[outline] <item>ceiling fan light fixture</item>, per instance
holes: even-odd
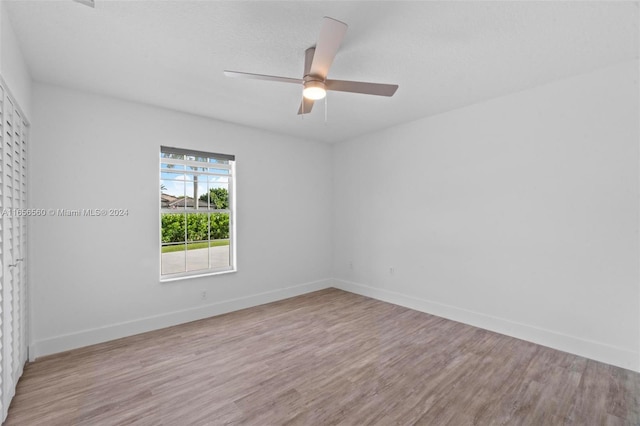
[[[324,82],[313,80],[312,81],[308,81],[304,83],[303,96],[308,99],[313,100],[318,100],[323,99],[326,95],[326,91]]]
[[[237,77],[295,84],[303,84],[303,98],[298,111],[298,115],[310,113],[315,101],[326,98],[326,90],[391,97],[396,91],[399,85],[373,83],[357,81],[327,79],[327,75],[346,32],[347,24],[326,16],[323,19],[319,37],[316,45],[305,50],[304,63],[304,71],[302,79],[226,70],[224,74],[229,77]]]

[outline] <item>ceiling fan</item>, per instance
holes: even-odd
[[[327,79],[327,75],[339,47],[345,35],[348,26],[344,23],[329,17],[324,17],[319,37],[315,47],[310,47],[305,51],[304,74],[302,79],[275,76],[242,72],[225,70],[224,74],[229,77],[265,80],[287,83],[299,84],[303,85],[303,98],[297,114],[305,114],[311,112],[315,100],[323,99],[326,95],[326,91],[338,91],[391,97],[396,92],[398,85]]]

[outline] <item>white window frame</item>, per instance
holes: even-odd
[[[170,164],[178,166],[184,166],[186,174],[202,176],[223,176],[228,177],[228,199],[229,209],[212,209],[208,208],[203,210],[187,207],[182,208],[178,211],[162,207],[162,198],[159,199],[159,273],[161,282],[167,282],[192,278],[232,273],[237,271],[236,214],[236,181],[235,156],[180,148],[161,146],[159,166],[159,184],[163,181],[162,173],[168,171],[161,165]],[[162,217],[163,213],[179,213],[177,212],[192,213],[229,213],[229,266],[215,268],[209,264],[209,268],[183,272],[166,274],[162,274]],[[188,156],[208,158],[227,161],[227,164],[215,163],[182,159],[177,159],[163,157],[163,153],[170,153]],[[206,172],[187,170],[188,167],[224,169],[228,170],[228,175],[220,175],[213,172]],[[185,270],[187,263],[187,239],[185,234]],[[208,238],[209,242],[214,240]],[[159,193],[162,194],[162,188]]]

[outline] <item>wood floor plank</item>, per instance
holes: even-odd
[[[555,424],[640,425],[640,374],[434,316],[334,289],[329,289],[257,307],[42,358],[26,365],[5,425],[329,425],[532,425]]]

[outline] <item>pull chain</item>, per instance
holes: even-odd
[[[327,104],[327,100],[328,96],[325,96],[324,101],[325,119],[325,125],[327,125],[327,120],[328,122],[327,115],[328,115],[327,112],[328,111]]]

